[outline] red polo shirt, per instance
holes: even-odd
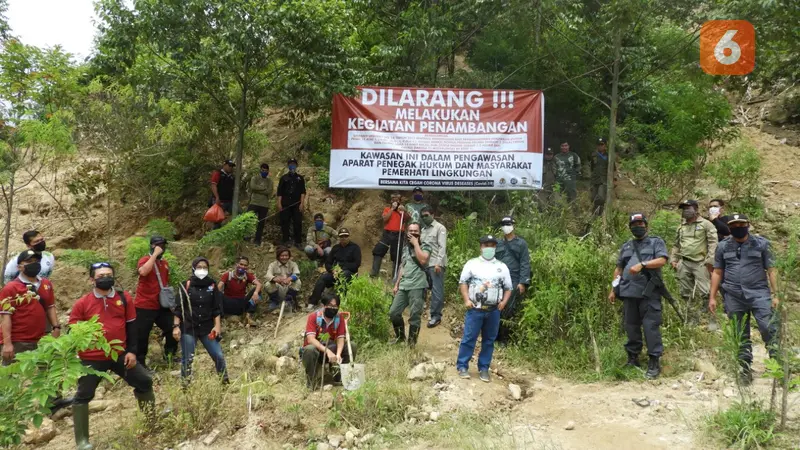
[[[159,300],[160,286],[155,272],[156,268],[160,271],[162,281],[165,287],[169,285],[169,270],[168,263],[164,258],[156,261],[154,268],[147,276],[139,276],[136,289],[135,302],[135,308],[154,310],[162,309]],[[138,262],[137,269],[142,267],[149,259],[150,254],[141,258]]]
[[[18,277],[4,286],[0,292],[0,298],[3,302],[8,301],[12,309],[0,311],[0,314],[10,315],[12,319],[11,338],[13,342],[38,342],[44,334],[47,319],[45,309],[54,307],[54,295],[52,285],[48,279],[40,278],[38,289],[34,292],[30,291],[27,285]],[[0,344],[4,343],[2,333],[0,333]],[[44,304],[44,308],[40,302],[40,299]]]
[[[221,175],[219,170],[214,170],[211,175],[211,177],[210,182],[213,184],[218,184],[220,180],[221,176]]]
[[[132,301],[127,301],[127,308],[125,307],[119,292],[114,291],[112,296],[107,298],[98,297],[93,290],[76,301],[70,313],[69,324],[74,324],[81,321],[86,321],[95,316],[99,316],[99,322],[102,323],[104,336],[108,341],[117,340],[121,341],[121,346],[126,349],[126,323],[134,321],[136,317],[135,307]],[[81,359],[102,361],[112,359],[100,349],[96,349],[78,353]],[[126,299],[130,299],[130,295],[126,292]]]
[[[223,295],[232,298],[245,298],[247,294],[247,285],[255,283],[256,277],[248,271],[244,277],[240,278],[228,271],[222,275],[220,281],[224,283],[224,290]]]
[[[384,230],[394,232],[398,232],[405,228],[404,223],[401,229],[401,213],[396,211],[392,211],[389,221],[385,223]],[[383,211],[382,215],[386,215],[385,214],[392,209],[389,207],[385,207]],[[404,222],[410,217],[408,213],[404,213],[403,216],[403,220]]]
[[[338,327],[335,327],[336,322],[335,318],[327,325],[321,309],[308,314],[305,333],[304,346],[308,345],[308,336],[310,335],[319,336],[328,332],[331,342],[335,343],[336,339],[341,336],[345,336],[346,333],[344,320],[341,316],[342,312],[340,312]]]

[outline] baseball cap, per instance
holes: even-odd
[[[420,187],[418,186],[414,188],[412,192],[421,192],[424,190]]]
[[[749,223],[750,221],[746,214],[736,213],[735,214],[729,215],[728,218],[728,224],[735,223]]]
[[[485,235],[479,239],[480,244],[491,243],[497,244],[498,242],[496,238],[492,235]]]
[[[685,200],[679,204],[679,209],[683,209],[687,207],[692,207],[699,208],[699,204],[698,204],[697,200],[689,199],[690,200]]]
[[[236,165],[236,163],[231,159],[226,159],[223,164],[226,165],[230,165],[228,166],[235,167]]]
[[[338,230],[338,236],[350,236],[350,233],[348,229],[343,227]]]
[[[606,144],[606,140],[605,139],[601,137],[602,138],[598,138],[597,143],[597,145],[601,145]]]
[[[167,240],[163,237],[159,235],[152,235],[150,239],[150,244],[153,245],[163,244],[167,244]]]
[[[298,162],[296,158],[292,157],[287,162],[287,164],[290,164],[295,163],[293,164],[298,164]]]
[[[544,153],[547,154],[553,154],[553,152],[552,148],[548,147],[549,148],[546,148]]]
[[[500,220],[501,225],[511,225],[515,224],[515,221],[512,216],[505,216]]]
[[[639,221],[643,221],[646,225],[648,222],[646,217],[643,213],[637,212],[633,213],[629,216],[629,225],[633,223]]]
[[[322,213],[316,213],[313,218],[315,219],[313,220],[321,219],[319,220],[324,220],[324,217]]]
[[[40,252],[36,252],[30,249],[22,252],[18,255],[17,260],[17,265],[35,258],[41,261],[42,256]]]

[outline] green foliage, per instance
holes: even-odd
[[[59,263],[62,263],[88,269],[94,262],[109,262],[107,257],[100,252],[90,250],[76,249],[64,249],[61,253],[58,258]],[[115,266],[116,269],[116,263],[112,262]]]
[[[148,239],[154,235],[160,235],[169,241],[173,240],[177,232],[174,224],[166,219],[153,219],[146,224],[145,228]]]
[[[708,173],[719,187],[725,190],[731,203],[739,201],[751,201],[758,198],[762,192],[761,175],[762,160],[757,150],[744,140],[739,142],[731,153],[712,162],[707,169]]]
[[[659,210],[648,217],[649,230],[648,233],[651,236],[657,236],[662,238],[666,243],[668,248],[671,247],[673,241],[676,234],[676,231],[681,222],[681,217],[679,213],[675,211]]]
[[[309,283],[313,278],[317,270],[317,266],[316,262],[308,259],[302,258],[304,259],[294,259],[297,263],[300,270],[300,279],[305,283]]]
[[[354,276],[346,286],[341,283],[337,282],[336,288],[341,297],[341,310],[350,312],[352,319],[348,322],[349,330],[352,340],[362,345],[371,341],[383,342],[389,338],[391,329],[388,314],[392,299],[382,282],[368,277]]]
[[[49,401],[61,392],[67,392],[77,386],[78,379],[82,376],[92,374],[97,375],[109,381],[114,381],[108,374],[98,372],[82,364],[77,357],[78,352],[94,349],[101,349],[116,360],[118,354],[124,350],[118,341],[107,341],[104,336],[101,325],[94,316],[91,320],[71,325],[70,331],[57,339],[47,335],[40,340],[37,349],[17,354],[15,363],[0,367],[0,436],[0,443],[3,447],[20,444],[27,427],[31,422],[38,427],[49,413]]]
[[[775,414],[763,408],[759,403],[748,403],[736,402],[728,410],[717,413],[708,419],[707,425],[711,432],[719,436],[728,445],[742,449],[761,448],[771,442],[776,436],[774,432]]]
[[[252,212],[248,212],[238,216],[220,228],[215,230],[210,231],[198,241],[198,247],[201,252],[211,247],[217,247],[222,248],[228,261],[224,262],[225,266],[237,256],[239,245],[244,242],[244,238],[248,236],[252,236],[255,232],[258,220],[256,214]]]

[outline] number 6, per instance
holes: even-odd
[[[728,30],[716,45],[714,49],[714,57],[720,64],[727,65],[735,64],[741,58],[741,49],[738,43],[732,40],[738,30]],[[730,55],[725,56],[725,49],[730,49]]]

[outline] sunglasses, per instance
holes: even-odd
[[[91,265],[91,269],[106,268],[112,268],[111,264],[107,262],[97,262],[99,263],[94,263]]]

